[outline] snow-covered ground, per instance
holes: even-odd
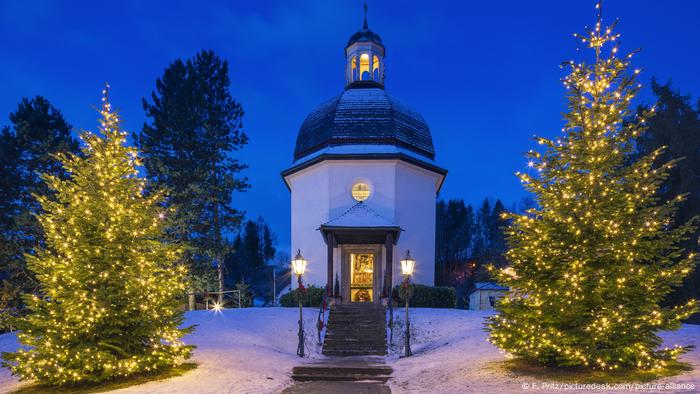
[[[300,362],[296,355],[298,318],[298,308],[245,308],[241,309],[227,309],[220,312],[206,311],[187,312],[185,325],[197,324],[196,331],[185,338],[186,342],[197,346],[192,360],[198,364],[197,368],[177,377],[162,381],[157,381],[114,391],[114,393],[170,393],[174,394],[217,393],[276,393],[292,383],[290,376],[292,367]],[[317,308],[304,309],[306,331],[310,334],[307,343],[313,358],[316,351],[316,332]],[[5,369],[0,367],[0,393],[17,388],[20,383]],[[13,334],[0,335],[0,351],[13,351],[17,345]]]
[[[396,355],[390,356],[390,363],[394,369],[393,378],[389,381],[393,392],[442,393],[491,393],[562,392],[566,391],[585,392],[582,390],[540,390],[533,387],[540,388],[542,383],[563,383],[561,382],[544,382],[528,377],[518,376],[499,367],[498,362],[505,360],[505,355],[497,348],[486,341],[487,334],[483,330],[484,317],[490,316],[488,312],[447,309],[417,309],[411,311],[411,325],[417,329],[412,342],[413,357],[396,359]],[[646,393],[658,392],[669,393],[679,392],[690,393],[700,393],[700,325],[684,325],[679,331],[663,333],[662,337],[670,344],[695,345],[695,349],[683,356],[681,360],[690,363],[694,366],[694,370],[681,375],[660,380],[654,383],[694,384],[695,390],[639,390]],[[595,390],[596,393],[618,392],[630,393],[629,389],[621,390]]]
[[[197,330],[185,339],[190,343],[197,345],[193,360],[200,365],[182,376],[114,391],[120,393],[276,393],[291,384],[290,374],[293,366],[322,358],[316,345],[316,331],[315,326],[318,310],[314,308],[305,308],[305,320],[310,358],[300,360],[296,355],[298,309],[292,308],[250,308],[225,310],[219,314],[209,311],[188,312],[187,324],[198,324]],[[516,376],[495,366],[498,361],[504,360],[504,355],[486,341],[482,321],[489,313],[472,311],[435,309],[411,309],[411,319],[415,334],[412,340],[413,358],[398,358],[399,345],[386,360],[394,369],[393,377],[389,384],[394,392],[456,393],[468,392],[489,393],[512,393],[537,392],[531,388],[524,390],[523,383],[538,383],[531,378]],[[683,356],[683,360],[692,363],[695,369],[682,375],[661,380],[666,383],[691,383],[700,388],[700,349],[696,349]],[[668,343],[700,346],[700,326],[686,324],[680,331],[663,334]],[[6,369],[0,369],[0,392],[12,391],[22,385]],[[0,335],[0,351],[13,351],[18,346],[13,334]],[[398,332],[394,341],[398,345],[402,341]],[[672,390],[647,391],[643,392],[675,392]]]

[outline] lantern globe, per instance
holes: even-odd
[[[412,276],[414,271],[415,265],[416,260],[412,258],[409,251],[407,249],[407,253],[405,257],[401,261],[401,266],[402,272],[404,276]]]
[[[300,250],[298,250],[297,254],[291,263],[292,265],[292,271],[298,276],[300,276],[304,274],[307,262],[308,261],[302,257]]]

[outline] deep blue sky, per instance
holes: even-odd
[[[246,194],[235,194],[236,205],[246,210],[250,217],[265,216],[279,236],[280,247],[289,245],[289,194],[278,174],[291,163],[296,133],[305,116],[318,104],[343,90],[344,44],[362,24],[362,1],[127,1],[109,2],[17,1],[0,1],[0,125],[9,124],[8,116],[22,96],[45,95],[77,129],[96,129],[96,114],[90,107],[98,104],[103,81],[111,82],[113,105],[121,111],[127,131],[139,131],[145,119],[140,100],[150,95],[156,79],[173,59],[190,57],[201,49],[211,49],[231,62],[232,94],[245,106],[244,126],[251,142],[239,156],[251,166],[246,173],[254,187]],[[369,1],[369,26],[381,36],[387,48],[386,91],[420,111],[431,126],[439,164],[450,171],[440,197],[459,197],[476,204],[486,197],[502,198],[508,207],[525,195],[513,173],[526,167],[522,153],[533,147],[532,134],[555,136],[561,128],[564,105],[559,63],[577,55],[573,34],[594,23],[594,1]],[[607,22],[619,16],[623,51],[640,47],[644,50],[635,59],[635,65],[642,68],[642,83],[655,76],[664,82],[672,77],[675,86],[696,97],[700,96],[700,52],[697,45],[700,34],[700,1],[610,0],[604,5]],[[647,87],[638,103],[652,100]]]

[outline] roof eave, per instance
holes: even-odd
[[[364,226],[334,226],[322,225],[316,230],[319,230],[323,236],[325,242],[326,238],[326,234],[331,234],[335,237],[336,236],[352,234],[380,233],[391,233],[393,237],[393,244],[396,245],[403,230],[400,226],[384,226],[380,227]]]
[[[414,165],[440,175],[440,180],[437,186],[436,194],[439,194],[441,188],[448,173],[448,170],[438,166],[410,156],[404,153],[361,153],[339,154],[322,154],[316,157],[293,166],[288,169],[281,172],[280,174],[290,192],[291,188],[287,180],[288,177],[302,170],[313,166],[327,160],[400,160]]]

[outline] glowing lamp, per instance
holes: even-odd
[[[410,254],[410,251],[407,250],[406,256],[399,262],[401,262],[401,266],[402,272],[404,276],[412,276],[414,271],[415,265],[416,260],[412,258]]]
[[[300,357],[305,357],[305,351],[304,347],[305,343],[305,334],[303,328],[303,315],[302,308],[303,310],[302,296],[305,295],[305,291],[302,292],[303,288],[302,283],[302,275],[304,274],[307,262],[301,254],[300,249],[298,249],[296,256],[291,262],[292,267],[292,271],[296,274],[298,283],[297,294],[299,302],[299,318],[298,322],[299,326],[298,335],[299,340],[298,342],[297,355]]]
[[[300,252],[300,250],[298,250],[297,254],[291,263],[292,265],[292,271],[298,276],[300,276],[304,274],[307,261],[308,260],[304,259]]]

